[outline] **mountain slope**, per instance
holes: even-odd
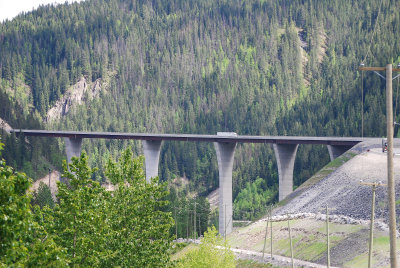
[[[58,121],[48,124],[46,128],[98,131],[204,133],[213,134],[219,131],[234,131],[240,134],[259,135],[360,135],[361,113],[360,75],[355,69],[370,49],[366,64],[381,65],[391,61],[396,62],[400,54],[398,46],[389,45],[399,42],[399,14],[392,11],[400,8],[398,1],[385,2],[378,17],[379,3],[364,0],[353,3],[346,1],[231,1],[167,1],[90,0],[69,5],[44,6],[35,11],[22,15],[11,21],[0,24],[0,48],[1,92],[16,96],[18,80],[23,81],[31,90],[31,106],[23,108],[37,114],[43,119],[50,109],[67,94],[67,89],[84,77],[90,84],[115,72],[109,84],[107,92],[74,109]],[[190,178],[192,189],[207,193],[218,185],[218,172],[213,144],[196,144],[165,142],[161,153],[160,178],[165,180],[179,176]],[[262,145],[238,145],[234,170],[234,198],[248,181],[253,182],[259,175],[270,188],[277,184],[276,162],[271,147]],[[383,136],[384,113],[383,82],[371,75],[365,75],[365,135]],[[299,185],[330,160],[324,146],[300,146],[295,166],[295,184]],[[93,165],[105,162],[108,157],[118,155],[122,148],[132,145],[136,154],[143,152],[139,142],[100,141],[84,141],[83,147],[88,153]],[[377,45],[370,48],[371,39]]]

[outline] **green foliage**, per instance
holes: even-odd
[[[275,266],[270,265],[272,264],[261,263],[251,260],[246,260],[240,259],[238,260],[237,261],[237,268],[268,268],[277,267]]]
[[[234,219],[252,220],[266,213],[268,205],[276,201],[278,192],[276,187],[272,188],[268,188],[266,184],[264,179],[258,177],[253,183],[247,182],[246,187],[240,191],[235,200],[233,206]]]
[[[173,244],[170,250],[170,255],[174,255],[176,253],[180,251],[184,248],[189,245],[189,243],[185,243],[184,242],[180,243],[173,243]]]
[[[87,156],[84,151],[80,158],[73,158],[70,166],[65,163],[63,176],[68,183],[58,183],[58,202],[52,210],[47,203],[51,203],[51,194],[46,184],[41,184],[35,201],[43,207],[35,206],[32,211],[30,205],[31,197],[27,192],[32,182],[22,173],[15,172],[11,167],[6,166],[3,159],[0,164],[0,235],[0,266],[4,265],[51,266],[62,267],[70,265],[75,266],[125,266],[144,267],[165,266],[169,265],[169,254],[171,238],[169,231],[173,223],[170,213],[161,211],[168,203],[162,199],[168,194],[164,184],[158,184],[156,179],[147,183],[142,169],[144,158],[133,158],[131,150],[126,150],[121,157],[119,162],[110,161],[106,169],[106,173],[115,186],[115,192],[107,192],[98,182],[91,179],[95,170],[89,168]]]
[[[48,185],[42,182],[40,182],[39,186],[37,191],[33,193],[33,198],[32,200],[33,204],[37,204],[38,205],[42,208],[47,205],[48,206],[53,209],[55,204],[51,193],[51,191]]]
[[[197,238],[204,233],[209,225],[210,211],[210,205],[206,197],[200,196],[192,198],[188,197],[193,193],[188,193],[188,188],[180,188],[172,183],[169,187],[169,194],[166,199],[170,202],[166,210],[172,213],[175,223],[170,232],[175,238]]]
[[[31,184],[31,180],[27,178],[25,174],[16,172],[10,167],[6,165],[4,160],[0,160],[0,246],[0,264],[7,266],[14,264],[19,264],[24,263],[29,253],[29,244],[28,240],[30,236],[30,232],[33,228],[32,215],[30,208],[30,196],[26,194]]]
[[[167,203],[161,200],[166,194],[164,186],[155,182],[147,183],[142,171],[143,159],[139,158],[134,159],[130,150],[126,150],[122,155],[119,162],[110,161],[105,169],[109,180],[113,183],[115,189],[112,193],[105,190],[98,182],[91,179],[95,170],[88,167],[87,155],[83,152],[80,158],[73,158],[72,164],[65,164],[63,177],[67,178],[68,184],[58,183],[58,196],[59,204],[55,207],[54,212],[48,209],[44,216],[53,220],[47,222],[47,228],[57,244],[66,250],[66,256],[70,265],[98,266],[134,266],[141,267],[159,264],[166,265],[169,261],[168,251],[170,247],[170,241],[169,230],[172,225],[172,219],[169,213],[160,211]]]
[[[0,266],[52,266],[63,267],[66,263],[64,258],[63,249],[57,246],[52,239],[47,234],[42,224],[38,223],[35,219],[40,217],[37,213],[33,214],[30,205],[31,197],[27,192],[31,184],[31,180],[23,173],[16,172],[10,167],[6,165],[4,160],[0,160],[0,165],[0,259]],[[0,149],[4,145],[0,142]]]
[[[163,200],[168,193],[165,189],[167,185],[158,183],[158,177],[153,178],[151,182],[146,182],[143,170],[143,157],[134,158],[130,149],[127,149],[122,155],[117,163],[110,160],[106,168],[106,174],[108,179],[116,186],[112,198],[107,207],[108,216],[111,221],[110,230],[106,237],[107,241],[107,249],[113,253],[106,262],[107,266],[121,266],[144,267],[166,266],[169,262],[169,250],[171,246],[171,238],[169,231],[173,224],[171,213],[161,211],[169,203]]]
[[[221,267],[236,267],[236,262],[234,253],[232,252],[227,244],[221,236],[219,236],[217,231],[214,227],[210,227],[204,234],[204,238],[202,239],[198,250],[194,250],[186,254],[184,258],[178,262],[177,267],[214,267],[216,268]]]
[[[46,228],[50,235],[54,237],[54,241],[61,247],[66,249],[66,254],[68,261],[71,265],[97,266],[100,265],[102,259],[106,257],[108,253],[105,246],[106,239],[106,235],[108,231],[106,209],[106,205],[110,195],[98,182],[91,180],[93,170],[87,166],[87,156],[83,152],[81,157],[72,159],[72,164],[68,165],[64,163],[64,172],[62,176],[68,180],[68,184],[58,182],[58,192],[57,196],[59,204],[55,206],[54,211],[47,211],[44,216],[53,218]]]

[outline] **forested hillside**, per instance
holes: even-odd
[[[400,61],[400,24],[400,1],[320,1],[260,0],[238,1],[223,0],[217,1],[173,0],[168,1],[122,0],[88,0],[77,4],[41,7],[37,10],[0,24],[0,92],[8,96],[9,102],[22,108],[23,113],[13,109],[14,117],[28,118],[33,113],[40,122],[40,127],[52,129],[165,133],[195,133],[214,134],[218,131],[232,131],[242,135],[298,135],[361,136],[361,73],[356,69],[363,59],[366,65],[382,66]],[[204,194],[218,186],[218,170],[215,152],[212,144],[203,143],[165,142],[162,149],[160,164],[160,178],[166,180],[180,176],[189,178],[191,188]],[[234,168],[234,198],[248,199],[247,193],[260,186],[263,192],[248,205],[242,203],[241,208],[264,205],[274,199],[278,183],[276,163],[272,148],[268,145],[238,145]],[[384,81],[372,73],[364,73],[364,136],[385,136],[385,108]],[[327,149],[321,146],[300,146],[295,163],[295,185],[298,185],[329,161]],[[83,104],[75,106],[59,119],[48,117],[48,111],[83,78],[88,85],[100,84],[102,88],[95,97],[82,96]],[[132,144],[136,154],[141,154],[140,142],[98,140],[94,141],[84,140],[84,147],[93,165],[105,162],[110,155],[117,156],[128,144]],[[31,127],[26,120],[14,126]],[[62,142],[58,141],[58,150],[62,150]],[[7,143],[7,150],[13,150]],[[97,173],[100,179],[103,171]]]

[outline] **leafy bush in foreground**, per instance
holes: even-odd
[[[221,236],[219,236],[217,231],[214,226],[207,230],[204,234],[204,238],[202,240],[198,250],[191,251],[178,263],[178,267],[211,267],[216,268],[221,267],[222,268],[236,267],[236,263],[235,256]]]
[[[89,167],[86,153],[82,153],[81,158],[73,158],[70,165],[65,164],[63,177],[67,178],[67,183],[58,182],[58,204],[52,209],[48,206],[31,208],[31,195],[26,193],[32,182],[25,174],[16,172],[10,167],[6,166],[3,160],[0,164],[0,267],[13,265],[20,266],[90,266],[99,267],[122,266],[143,267],[168,266],[170,262],[168,250],[171,246],[171,238],[169,231],[173,223],[170,213],[160,210],[168,203],[163,200],[167,194],[165,185],[156,183],[159,178],[154,178],[151,182],[147,182],[142,170],[143,158],[133,158],[132,153],[128,148],[122,155],[118,163],[110,160],[106,168],[106,175],[116,189],[112,193],[104,189],[98,182],[91,180],[94,170]]]

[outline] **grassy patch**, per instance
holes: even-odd
[[[273,250],[274,254],[278,253],[279,255],[290,256],[290,246],[289,239],[282,239],[278,241],[274,241],[273,246]]]
[[[170,255],[174,255],[176,253],[180,251],[184,248],[190,244],[186,243],[173,243],[171,248],[170,251]]]
[[[271,264],[267,264],[259,263],[253,260],[244,260],[239,259],[237,262],[236,267],[239,268],[272,268],[277,266],[272,266]]]
[[[245,227],[250,225],[252,223],[242,222],[233,222],[233,228],[240,228]]]
[[[387,246],[391,243],[390,242],[389,236],[382,236],[378,237],[374,237],[374,243],[375,247]]]
[[[326,226],[324,221],[320,221],[303,219],[290,220],[292,232],[294,255],[295,258],[313,262],[320,260],[326,255]],[[352,243],[356,243],[352,234],[360,232],[359,239],[365,246],[365,252],[355,245],[355,252],[347,251],[338,254],[344,254],[336,256],[339,262],[342,257],[346,259],[346,263],[340,263],[340,267],[367,267],[368,246],[365,241],[368,236],[369,231],[368,226],[330,223],[330,245],[332,250],[341,243],[343,243],[351,248]],[[266,222],[256,223],[238,230],[229,237],[230,243],[233,248],[238,248],[252,250],[262,252],[264,242]],[[287,226],[287,221],[273,222],[273,254],[290,257],[290,249],[289,236]],[[377,263],[384,264],[389,258],[389,240],[387,232],[376,230],[374,234],[374,246],[373,263]],[[267,255],[270,254],[270,245],[271,239],[269,225],[265,251]],[[237,266],[240,267],[259,267],[257,266]],[[400,238],[397,243],[400,249]]]
[[[349,234],[352,233],[357,232],[366,227],[365,227],[361,225],[351,225],[347,224],[347,225],[332,223],[330,223],[329,226],[329,230],[330,234],[337,233]],[[322,227],[318,229],[318,232],[324,233],[325,235],[326,231],[326,227],[325,222]]]
[[[314,261],[320,259],[326,252],[326,231],[325,222],[315,221],[310,221],[306,226],[303,219],[290,220],[292,231],[293,246],[295,259],[296,258],[302,259],[308,261]],[[235,237],[230,237],[230,242],[233,247],[244,248],[261,252],[264,244],[265,222],[262,224],[252,225],[242,229],[239,236]],[[290,245],[287,227],[287,221],[273,222],[273,250],[274,254],[282,255],[290,257]],[[336,245],[350,234],[366,228],[358,225],[343,225],[331,223],[330,226],[330,237],[331,247]],[[266,252],[270,252],[270,229],[268,229],[268,235],[266,243]],[[250,234],[250,237],[246,235],[244,234]]]
[[[312,243],[305,243],[301,244],[301,247],[296,247],[295,252],[296,253],[295,257],[304,260],[311,261],[319,259],[326,251],[327,247],[325,242],[316,242]]]
[[[330,236],[331,247],[338,243],[339,242],[345,238],[343,236],[331,235]]]
[[[171,256],[171,260],[177,260],[181,259],[187,254],[190,252],[195,250],[198,249],[198,245],[196,244],[189,244],[181,249]]]
[[[338,157],[329,163],[324,167],[329,168],[333,168],[335,169],[339,167],[345,163],[356,155],[358,155],[354,152],[348,152]]]
[[[228,238],[228,242],[231,247],[236,247],[240,248],[247,249],[246,244],[248,237],[246,236],[239,236],[237,237],[232,237]]]
[[[352,260],[351,261],[344,264],[344,267],[368,267],[368,253],[364,254],[363,254],[356,257]]]

